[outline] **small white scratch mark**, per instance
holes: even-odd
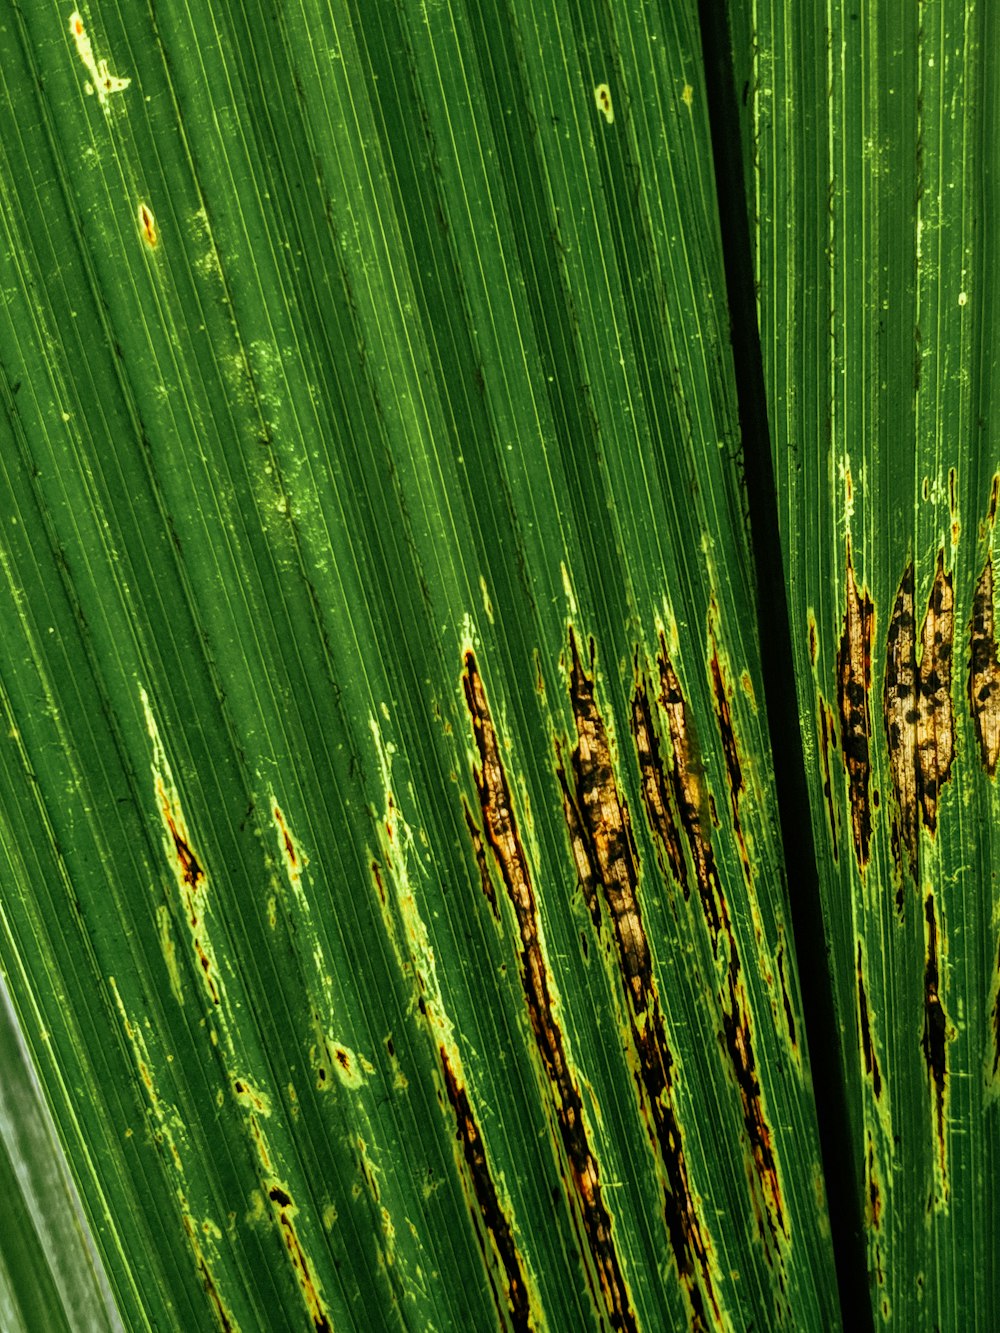
[[[70,32],[74,39],[78,55],[90,75],[90,80],[83,86],[88,95],[96,94],[101,105],[107,110],[109,96],[115,93],[122,92],[130,86],[131,79],[127,77],[123,78],[110,73],[107,59],[98,60],[95,55],[92,44],[79,11],[75,11],[70,15],[69,24]]]
[[[961,291],[958,296],[958,306],[965,306],[967,302],[968,297],[966,291]]]
[[[561,561],[560,566],[564,593],[569,607],[570,614],[575,617],[579,613],[572,581],[565,561]]]
[[[595,105],[610,126],[614,120],[614,113],[609,86],[605,82],[595,86],[594,93]]]

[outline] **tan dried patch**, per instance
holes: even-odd
[[[883,699],[890,768],[897,812],[893,830],[893,848],[900,868],[904,851],[911,876],[917,879],[920,820],[934,835],[941,787],[950,777],[954,746],[953,706],[951,697],[954,608],[951,575],[944,572],[943,553],[939,553],[936,571],[920,635],[920,659],[917,663],[914,612],[914,575],[912,561],[904,571],[891,618],[887,641],[887,662]]]

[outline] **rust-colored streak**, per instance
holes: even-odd
[[[855,578],[850,549],[848,545],[846,580],[846,605],[843,631],[837,662],[842,747],[848,774],[854,845],[859,868],[863,871],[868,862],[871,832],[871,813],[869,792],[871,767],[870,756],[871,723],[869,701],[871,670],[871,637],[875,610],[866,590],[859,592]]]
[[[898,589],[889,624],[886,649],[886,671],[883,692],[883,704],[890,772],[897,810],[893,819],[892,844],[900,875],[904,853],[912,877],[916,879],[918,843],[918,765],[916,735],[919,683],[916,658],[916,629],[914,617],[914,568],[911,560],[905,569]]]
[[[820,728],[819,732],[820,750],[823,778],[823,792],[831,838],[831,850],[834,862],[839,862],[839,854],[836,807],[833,794],[833,787],[830,757],[831,751],[837,744],[835,716],[821,694],[818,698]]]
[[[923,822],[932,834],[936,831],[938,801],[941,788],[950,776],[954,749],[953,709],[951,688],[954,603],[951,574],[943,570],[943,554],[939,553],[935,577],[922,630],[922,648],[919,672],[919,697],[916,729],[918,784]]]
[[[632,730],[639,766],[643,803],[661,860],[665,858],[664,873],[669,873],[680,886],[685,900],[690,898],[690,889],[680,833],[675,820],[666,776],[653,723],[648,695],[643,682],[638,680],[632,702]]]
[[[926,942],[927,950],[924,977],[924,1024],[921,1042],[934,1097],[937,1143],[942,1179],[945,1175],[946,1157],[945,1106],[948,1073],[947,1061],[948,1022],[940,997],[938,933],[933,893],[928,893],[925,900]]]
[[[516,917],[521,942],[520,965],[522,988],[535,1041],[552,1093],[555,1115],[570,1172],[573,1197],[580,1214],[602,1299],[612,1327],[636,1333],[637,1322],[617,1252],[612,1220],[603,1199],[598,1164],[591,1151],[581,1095],[570,1065],[563,1032],[555,1017],[547,963],[541,944],[538,905],[515,814],[499,744],[474,654],[470,650],[465,656],[463,686],[480,762],[474,774],[479,794],[485,833]]]
[[[701,764],[696,755],[687,707],[678,677],[667,652],[665,641],[661,636],[661,650],[658,661],[660,678],[659,703],[666,717],[671,753],[670,779],[674,802],[689,848],[703,912],[711,935],[713,950],[717,953],[724,909],[721,888],[710,838],[705,829],[711,818],[708,794],[703,780]]]
[[[673,792],[695,871],[702,908],[716,957],[720,957],[720,944],[724,939],[727,949],[724,991],[719,995],[724,1042],[739,1091],[755,1177],[765,1201],[767,1231],[761,1226],[762,1239],[772,1241],[775,1249],[765,1248],[770,1262],[780,1255],[781,1243],[788,1235],[783,1198],[771,1131],[765,1116],[754,1050],[750,1012],[742,976],[739,951],[719,877],[705,817],[709,804],[701,767],[696,762],[693,728],[680,683],[661,635],[659,663],[661,689],[659,702],[666,716],[673,759],[671,773]]]
[[[974,593],[970,641],[970,665],[968,681],[968,694],[971,714],[984,768],[991,778],[995,775],[1000,754],[1000,672],[995,627],[994,578],[992,556],[988,555]]]
[[[506,1277],[507,1317],[515,1330],[529,1330],[534,1326],[524,1268],[509,1221],[500,1203],[477,1122],[465,1087],[452,1068],[446,1049],[441,1044],[439,1052],[447,1094],[456,1117],[456,1135],[462,1150],[484,1226]]]
[[[495,921],[499,924],[501,919],[494,886],[490,874],[481,832],[475,821],[471,811],[463,797],[463,811],[480,877],[482,892],[488,903]]]
[[[710,1244],[692,1194],[681,1127],[674,1106],[671,1070],[673,1063],[652,968],[651,954],[637,894],[639,867],[627,806],[617,788],[607,730],[596,703],[593,677],[582,666],[575,638],[571,633],[572,666],[570,688],[577,735],[572,761],[577,799],[582,816],[589,853],[614,932],[618,959],[629,1011],[631,1040],[639,1061],[641,1081],[652,1122],[652,1136],[663,1170],[666,1226],[678,1271],[688,1300],[693,1328],[706,1328],[709,1315],[717,1326],[723,1323],[711,1269]]]
[[[857,948],[857,983],[859,1022],[866,1073],[871,1080],[873,1093],[877,1100],[881,1097],[882,1081],[872,1036],[867,997],[863,976],[863,957],[861,940]]]
[[[310,1269],[310,1265],[299,1240],[292,1216],[294,1209],[291,1199],[285,1191],[276,1185],[269,1189],[269,1197],[275,1206],[284,1241],[301,1291],[310,1316],[315,1333],[332,1333],[332,1324],[325,1310]]]

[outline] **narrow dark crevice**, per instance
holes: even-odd
[[[753,558],[757,581],[757,607],[763,679],[805,1027],[811,1067],[843,1325],[854,1333],[866,1333],[874,1327],[867,1271],[862,1206],[855,1160],[858,1155],[851,1138],[812,828],[803,748],[799,724],[793,652],[780,538],[776,483],[769,431],[741,144],[741,133],[725,0],[698,0],[710,119]]]

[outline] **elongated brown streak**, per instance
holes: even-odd
[[[456,1132],[470,1176],[475,1197],[483,1222],[506,1278],[506,1310],[500,1310],[502,1324],[508,1321],[517,1333],[525,1333],[534,1327],[528,1289],[522,1262],[510,1224],[500,1202],[479,1128],[464,1084],[454,1070],[445,1047],[439,1044],[439,1053],[447,1094],[456,1118]]]
[[[639,1060],[641,1081],[652,1122],[651,1136],[664,1172],[665,1220],[680,1278],[689,1302],[692,1328],[724,1325],[715,1289],[710,1256],[710,1243],[691,1190],[682,1131],[674,1105],[671,1073],[673,1064],[652,967],[652,958],[637,895],[639,866],[627,808],[615,779],[607,730],[596,703],[593,678],[581,664],[575,636],[570,634],[572,661],[570,689],[577,734],[572,760],[576,794],[595,880],[600,884],[613,931],[629,1012],[631,1040]]]
[[[725,945],[725,978],[719,995],[724,1043],[739,1091],[754,1172],[765,1205],[766,1231],[751,1182],[751,1195],[768,1259],[779,1265],[783,1242],[789,1237],[772,1131],[766,1119],[756,1061],[750,1010],[742,974],[738,945],[723,891],[709,832],[710,802],[702,768],[698,761],[691,716],[678,676],[661,635],[658,661],[660,680],[659,705],[666,718],[671,758],[670,785],[694,869],[703,913],[716,959],[720,959],[720,949]]]
[[[551,1090],[554,1112],[570,1173],[571,1196],[582,1219],[591,1261],[584,1270],[596,1272],[603,1304],[613,1328],[637,1333],[636,1319],[617,1251],[611,1217],[604,1203],[597,1161],[591,1152],[580,1092],[570,1065],[564,1035],[554,1015],[548,967],[542,946],[537,901],[515,815],[509,785],[485,692],[474,654],[470,650],[465,656],[463,686],[479,758],[474,774],[483,816],[484,830],[516,918],[521,943],[520,966],[522,987],[535,1042]]]

